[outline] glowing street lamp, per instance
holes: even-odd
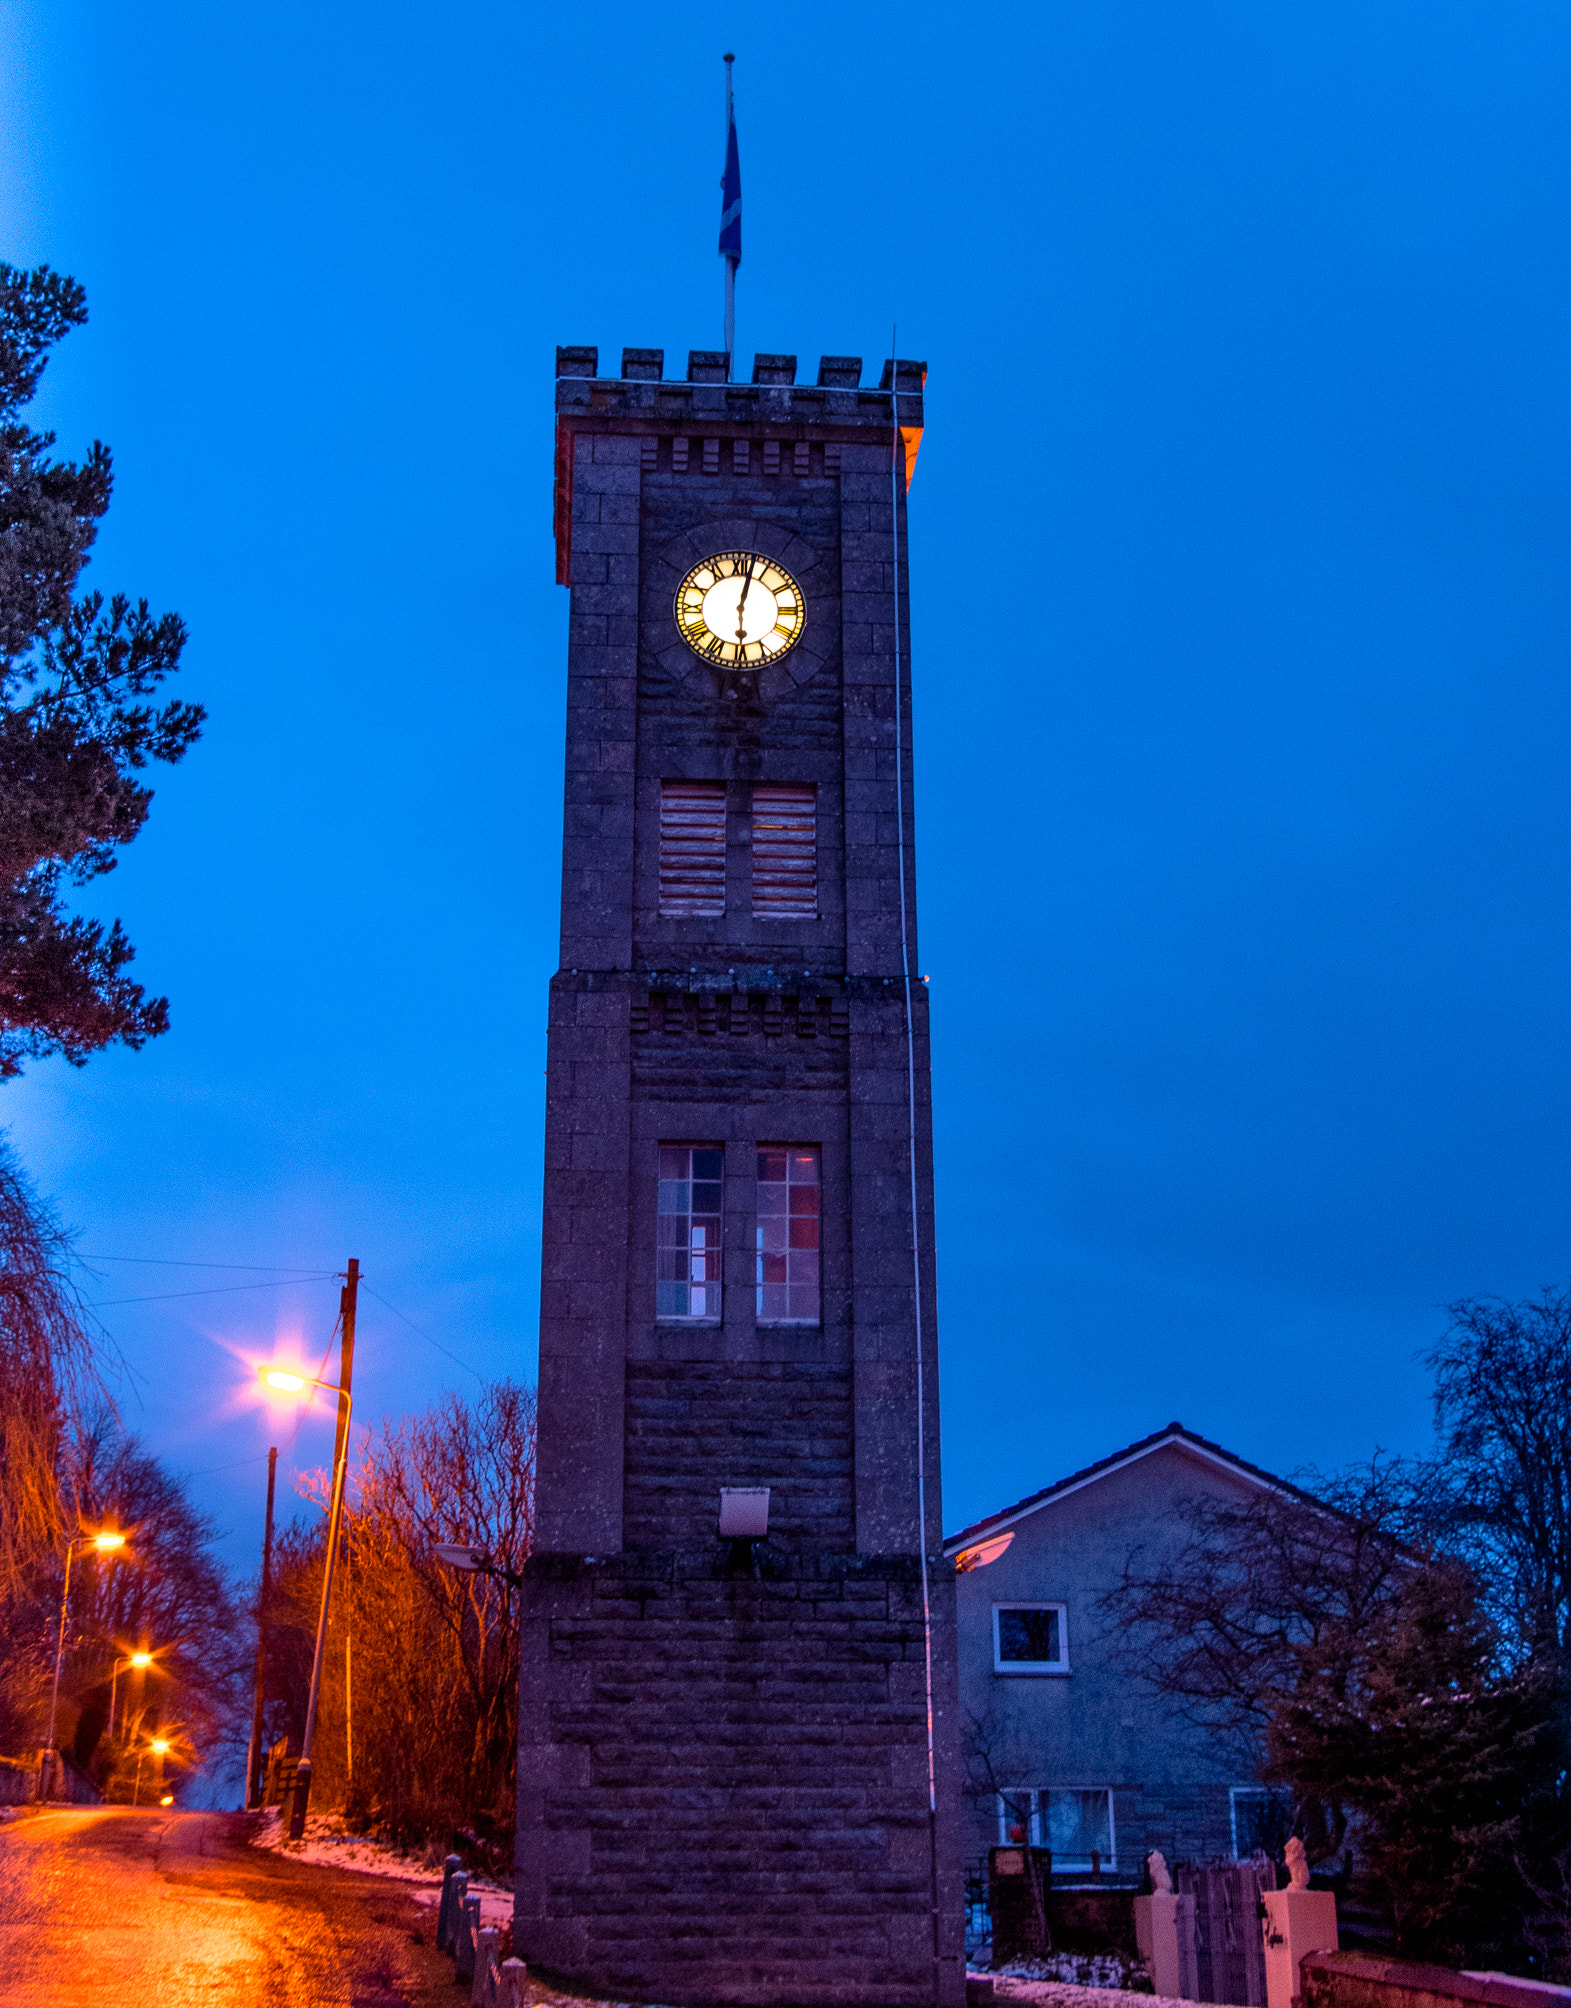
[[[139,1806],[140,1785],[145,1756],[150,1753],[160,1760],[159,1782],[161,1783],[161,1761],[171,1748],[171,1742],[166,1738],[152,1738],[143,1749],[139,1749],[136,1776],[133,1797],[133,1806]],[[161,1803],[170,1803],[167,1799]]]
[[[336,1394],[339,1404],[338,1446],[330,1499],[328,1532],[319,1616],[301,1752],[296,1768],[296,1786],[290,1821],[290,1838],[298,1838],[303,1829],[312,1775],[311,1756],[325,1650],[326,1635],[335,1562],[338,1549],[352,1407],[350,1389],[284,1369],[263,1366],[258,1371],[263,1384],[285,1394],[299,1394],[309,1387]],[[352,1316],[346,1291],[346,1350],[351,1342]],[[358,1263],[350,1263],[351,1283],[357,1275]]]
[[[105,1529],[94,1534],[75,1537],[67,1543],[63,1592],[53,1682],[47,1744],[48,1785],[52,1789],[56,1757],[55,1735],[59,1685],[66,1625],[72,1560],[78,1547],[90,1549],[102,1555],[114,1554],[126,1547],[126,1536],[117,1530]],[[47,1799],[49,1794],[41,1777],[40,1784],[40,1799]]]
[[[117,1657],[113,1663],[111,1685],[111,1706],[108,1725],[108,1734],[113,1739],[116,1709],[116,1689],[118,1673],[123,1666],[143,1673],[155,1662],[151,1651],[137,1650],[123,1657]]]

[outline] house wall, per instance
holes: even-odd
[[[1118,1630],[1100,1607],[1136,1550],[1148,1564],[1182,1537],[1184,1503],[1201,1495],[1246,1499],[1254,1488],[1250,1481],[1173,1442],[1089,1483],[1014,1523],[1014,1543],[999,1561],[961,1576],[957,1582],[960,1698],[968,1780],[963,1826],[966,1860],[976,1859],[999,1840],[996,1795],[984,1788],[986,1776],[1016,1787],[1111,1788],[1117,1872],[1137,1871],[1153,1847],[1173,1859],[1231,1854],[1230,1789],[1254,1783],[1253,1754],[1225,1735],[1195,1727],[1117,1661]],[[994,1670],[993,1607],[1015,1601],[1066,1605],[1067,1673],[999,1673]]]

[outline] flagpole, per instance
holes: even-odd
[[[734,346],[734,311],[737,258],[728,254],[725,259],[724,347],[727,359],[727,381],[731,381]],[[726,68],[726,143],[728,150],[734,121],[732,89],[734,54],[727,51],[723,58]]]

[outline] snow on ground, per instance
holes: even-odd
[[[1115,1989],[1090,1987],[1055,1981],[1036,1981],[998,1973],[982,1977],[993,1978],[996,2000],[1026,2004],[1026,2008],[1194,2008],[1194,2003],[1183,2003],[1169,1998]]]
[[[261,1817],[252,1835],[253,1843],[312,1863],[389,1877],[405,1883],[415,1901],[434,1907],[439,1902],[442,1879],[441,1868],[429,1866],[423,1856],[401,1853],[390,1845],[364,1836],[344,1834],[334,1814],[308,1814],[304,1841],[290,1843],[278,1809],[270,1809]],[[1116,1989],[1030,1979],[1001,1972],[974,1976],[992,1978],[997,2001],[1019,2003],[1022,2008],[1194,2008],[1194,2004]],[[482,1924],[511,1925],[513,1892],[487,1879],[470,1878],[469,1892],[482,1898]],[[627,2004],[582,2004],[574,2008],[627,2008]]]
[[[307,1814],[305,1838],[299,1842],[290,1841],[278,1807],[264,1812],[251,1836],[253,1844],[318,1865],[331,1866],[388,1877],[410,1885],[409,1893],[418,1904],[434,1906],[439,1902],[442,1883],[442,1867],[430,1865],[423,1855],[409,1854],[367,1836],[346,1834],[336,1814]],[[481,1898],[481,1925],[511,1926],[513,1914],[513,1892],[501,1884],[471,1875],[468,1893]]]

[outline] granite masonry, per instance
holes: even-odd
[[[917,972],[905,574],[905,492],[921,435],[924,365],[892,360],[866,389],[857,358],[824,357],[814,385],[797,385],[794,357],[758,356],[751,384],[730,383],[724,354],[693,352],[684,382],[665,379],[661,351],[624,349],[620,377],[600,376],[595,349],[557,351],[557,576],[571,587],[561,968],[551,981],[536,1552],[528,1567],[522,1677],[515,1949],[531,1963],[619,2000],[755,2006],[963,2003],[953,1570],[941,1557],[927,1003]],[[672,611],[683,578],[724,552],[753,553],[790,573],[805,609],[796,645],[755,667],[712,665],[683,640]],[[768,1537],[752,1545],[719,1538],[720,1491],[768,1487]],[[936,1815],[929,1810],[927,1641],[931,1642]]]

